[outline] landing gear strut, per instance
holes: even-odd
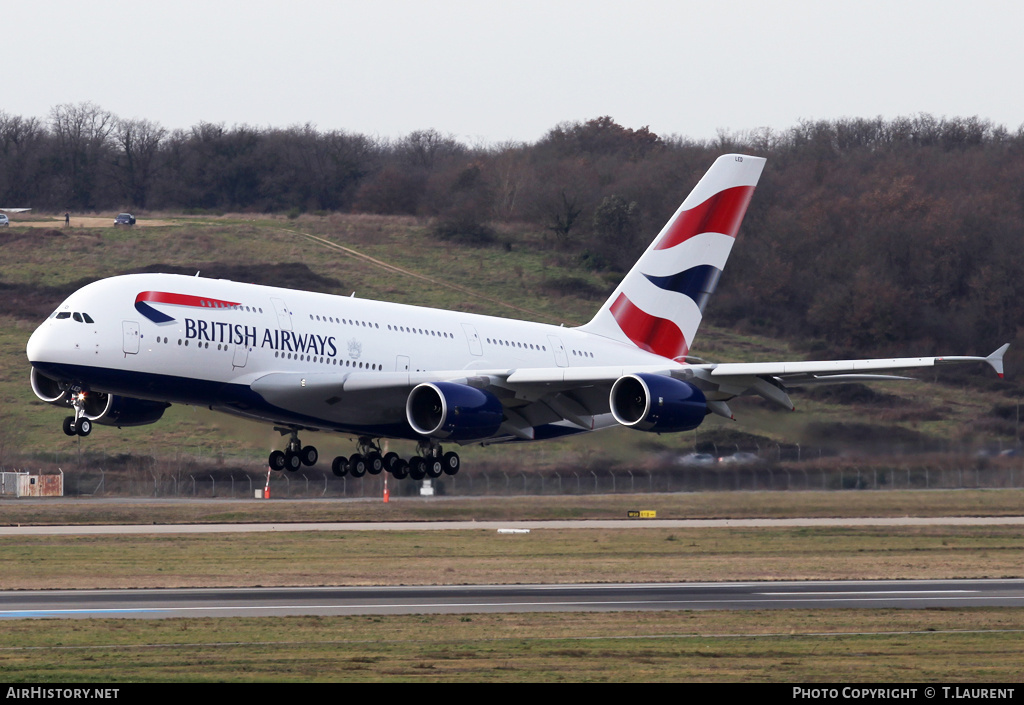
[[[286,470],[294,472],[304,465],[308,467],[315,465],[319,458],[317,449],[312,446],[302,446],[298,436],[299,428],[275,428],[283,434],[290,433],[291,437],[285,451],[276,450],[271,453],[268,460],[270,468],[275,471]]]
[[[91,420],[84,416],[85,396],[83,391],[73,395],[71,399],[71,404],[74,410],[74,416],[66,417],[63,422],[63,430],[66,435],[71,436],[88,436],[91,432],[92,424]]]

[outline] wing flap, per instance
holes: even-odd
[[[438,382],[456,382],[479,388],[491,386],[508,376],[510,370],[492,370],[488,371],[466,370],[415,372],[359,372],[346,374],[343,385],[344,391],[371,391],[376,389],[411,388],[423,383]]]
[[[881,371],[929,367],[934,366],[937,358],[931,357],[914,358],[873,359],[855,360],[774,362],[758,363],[724,363],[716,365],[711,373],[712,378],[735,376],[768,376],[777,377],[821,375],[846,374],[867,371]],[[986,358],[968,358],[972,361],[984,361]]]
[[[506,381],[509,385],[567,385],[612,382],[627,374],[644,373],[671,375],[682,373],[688,368],[684,366],[666,361],[666,364],[652,365],[573,367],[563,368],[559,367],[523,369],[514,370],[507,374]]]

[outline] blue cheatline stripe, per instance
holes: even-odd
[[[52,378],[66,380],[88,380],[91,386],[105,390],[110,393],[127,397],[141,397],[174,403],[213,407],[218,410],[266,422],[299,424],[323,430],[327,429],[357,435],[377,436],[398,439],[417,440],[421,437],[410,428],[404,416],[392,423],[358,425],[339,423],[282,409],[269,403],[246,385],[168,375],[46,362],[34,362],[33,366]]]
[[[721,274],[721,270],[711,265],[699,265],[673,275],[663,276],[643,275],[656,286],[662,289],[682,294],[692,299],[702,313],[708,300],[715,290]]]

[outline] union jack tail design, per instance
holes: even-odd
[[[592,320],[579,329],[587,332],[622,341],[667,358],[679,360],[687,356],[707,303],[716,286],[765,163],[765,158],[732,154],[719,157]]]

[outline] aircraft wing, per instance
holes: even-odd
[[[517,439],[535,440],[535,428],[567,422],[581,430],[589,430],[614,423],[608,419],[595,421],[594,416],[606,415],[610,412],[608,397],[611,384],[622,375],[637,370],[618,367],[570,369],[556,367],[516,371],[507,369],[412,372],[362,372],[313,374],[297,373],[273,373],[261,376],[249,386],[269,403],[297,414],[338,424],[378,424],[382,426],[406,423],[406,399],[414,388],[422,384],[449,382],[487,391],[501,401],[505,420],[498,435],[486,440],[492,442]],[[666,366],[651,366],[650,372],[667,373]]]
[[[873,373],[926,367],[954,363],[983,362],[989,364],[1003,378],[1003,357],[1010,344],[1005,344],[987,357],[967,356],[957,356],[823,361],[751,363],[728,363],[715,365],[711,373],[712,378],[751,375],[777,377],[793,385],[811,382],[827,381],[830,377],[838,375],[861,375],[866,372],[870,378],[877,377]]]
[[[873,380],[906,379],[882,373],[947,364],[982,362],[990,365],[1001,378],[1004,373],[1002,360],[1010,344],[1005,344],[986,357],[974,356],[956,356],[820,361],[765,362],[755,363],[711,363],[669,367],[665,365],[522,369],[510,372],[506,379],[509,384],[559,384],[563,383],[613,381],[624,374],[641,373],[663,374],[683,379],[696,377],[725,383],[732,379],[751,376],[776,378],[793,386],[829,382],[845,382],[863,379]]]
[[[710,411],[727,418],[734,418],[725,402],[733,397],[754,394],[792,410],[787,388],[807,385],[909,379],[889,373],[948,364],[986,363],[1001,377],[1008,343],[987,356],[955,356],[822,361],[735,363],[680,365],[676,363],[634,366],[572,367],[435,371],[429,372],[271,373],[256,380],[250,387],[270,403],[293,412],[337,422],[351,421],[355,409],[361,422],[396,423],[405,419],[405,402],[411,390],[419,384],[450,382],[488,391],[501,401],[505,416],[501,434],[488,442],[513,439],[534,440],[536,428],[568,423],[586,431],[610,424],[609,392],[616,381],[626,375],[649,374],[666,376],[689,382],[704,391]]]
[[[561,368],[514,370],[504,380],[504,384],[516,390],[521,397],[534,399],[558,411],[575,410],[575,414],[562,413],[563,418],[581,425],[609,411],[608,394],[612,384],[623,375],[645,373],[663,375],[690,382],[705,392],[710,411],[726,418],[734,418],[725,401],[737,396],[757,395],[790,410],[795,408],[788,394],[788,388],[812,385],[913,379],[890,373],[950,364],[987,363],[1001,378],[1004,373],[1003,358],[1010,345],[1005,344],[987,356],[954,356],[821,361],[704,364],[672,366]]]
[[[291,412],[341,425],[375,425],[387,426],[404,424],[406,419],[406,402],[411,391],[420,384],[449,382],[487,391],[500,399],[507,415],[519,423],[514,408],[537,401],[534,394],[516,399],[516,389],[505,382],[513,370],[504,369],[486,370],[463,370],[416,372],[360,372],[309,374],[300,372],[272,373],[263,376],[250,383],[250,388],[269,403]],[[553,413],[532,417],[538,424],[562,421],[563,417]],[[510,431],[508,436],[518,436]]]
[[[711,383],[719,395],[739,396],[753,393],[791,410],[795,408],[786,391],[787,387],[796,387],[814,384],[831,384],[870,381],[905,380],[910,378],[887,373],[906,370],[933,367],[947,364],[986,363],[1002,378],[1004,373],[1003,358],[1010,344],[1005,344],[988,356],[956,356],[820,361],[749,363],[729,363],[694,366],[698,377]]]

